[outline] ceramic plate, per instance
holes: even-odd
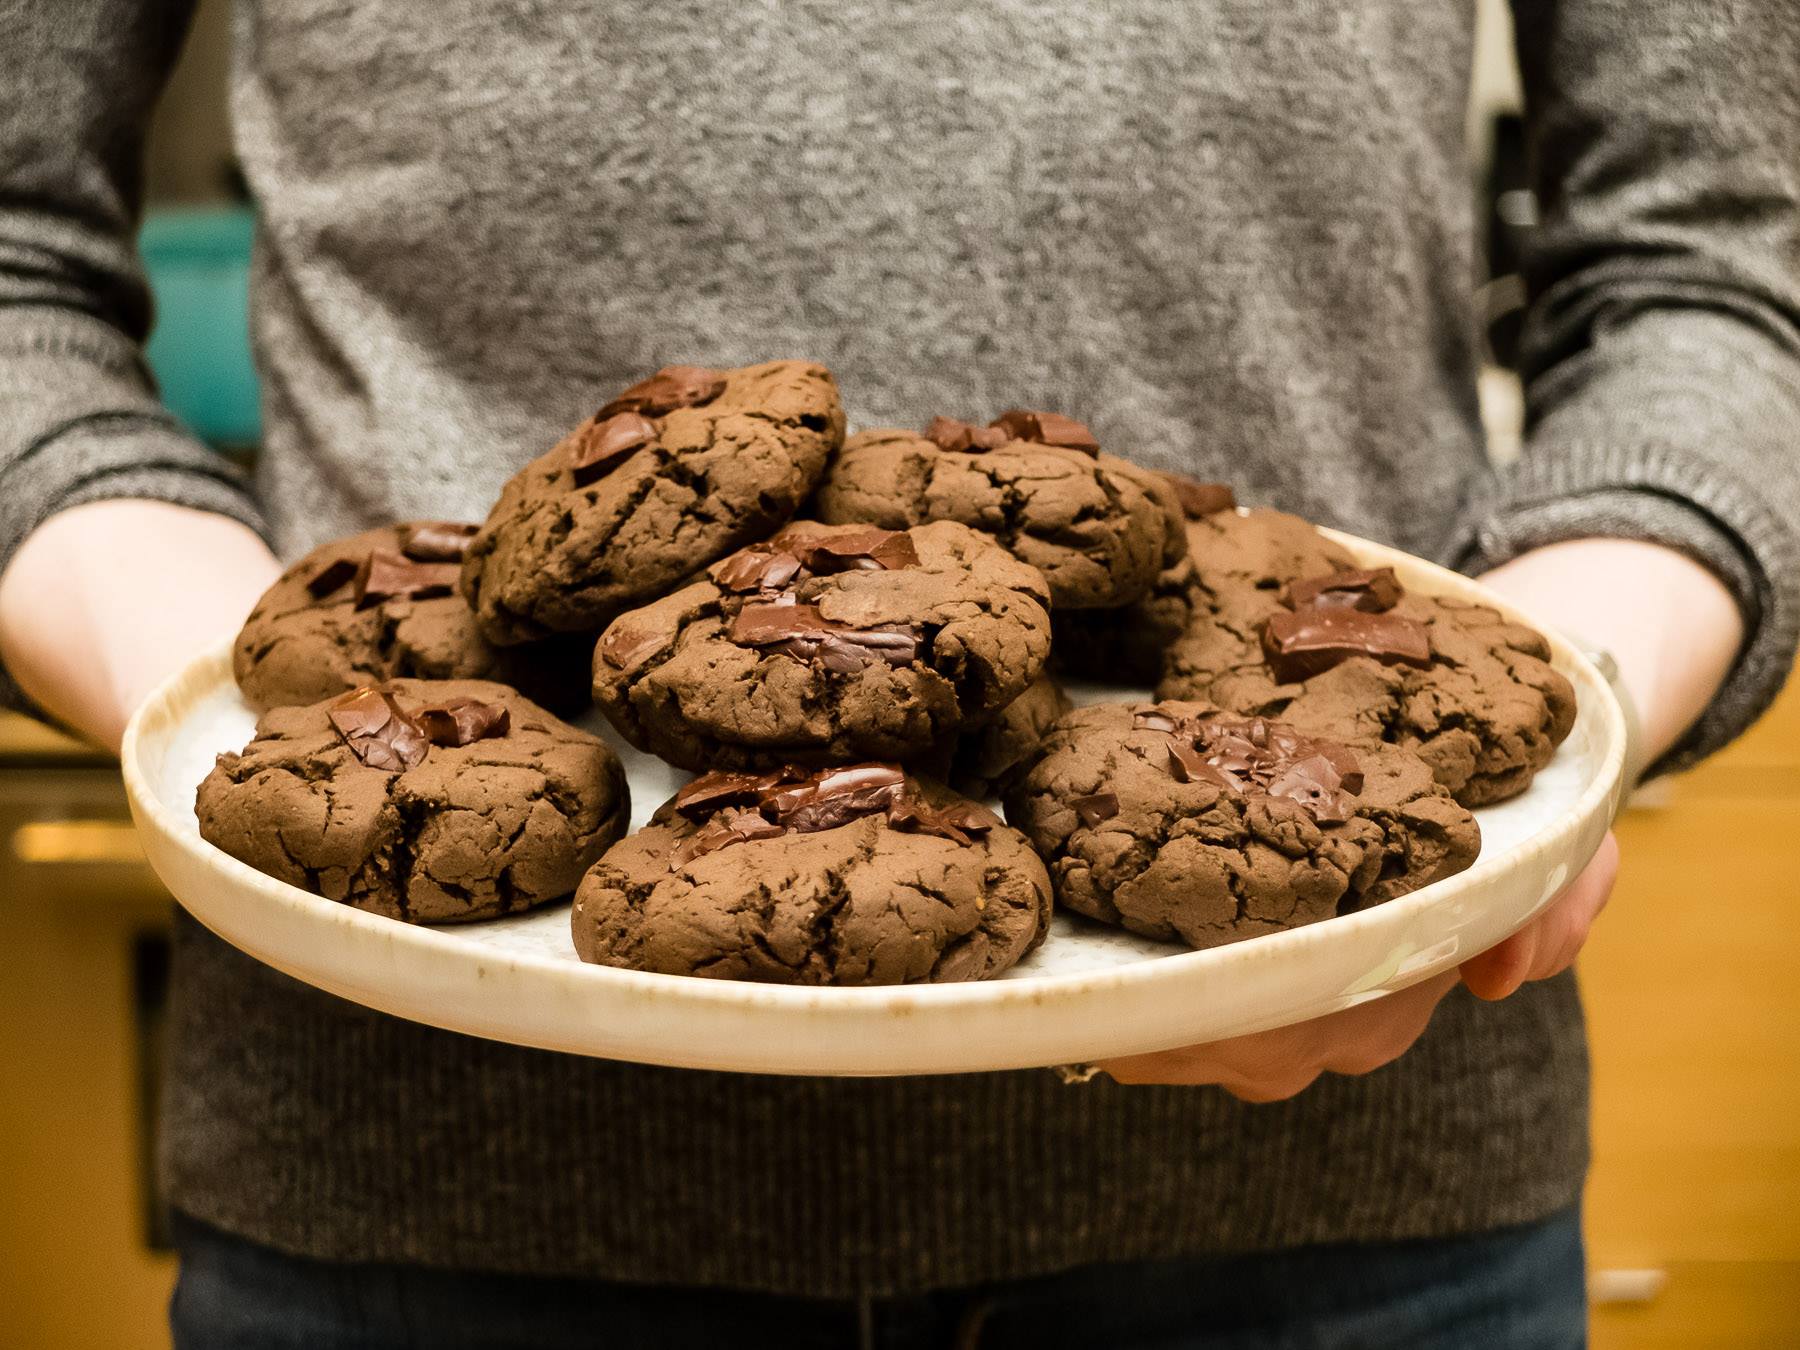
[[[1552,635],[1555,665],[1574,683],[1580,712],[1571,735],[1525,795],[1477,812],[1484,843],[1474,868],[1397,901],[1299,929],[1196,953],[1059,915],[1045,944],[1004,978],[973,984],[864,989],[802,989],[623,971],[579,963],[572,947],[567,903],[497,921],[431,929],[359,912],[265,876],[201,840],[194,812],[195,789],[220,751],[242,748],[256,720],[232,683],[228,643],[203,656],[160,688],[137,713],[125,736],[122,767],[148,860],[182,905],[223,938],[295,978],[387,1013],[474,1035],[560,1051],[684,1067],[785,1074],[882,1075],[983,1071],[1087,1060],[1195,1043],[1296,1022],[1382,996],[1457,964],[1515,931],[1542,908],[1595,852],[1619,804],[1626,737],[1624,717],[1604,678],[1576,648]],[[1393,565],[1409,589],[1477,600],[1517,614],[1468,579],[1381,546],[1338,535],[1366,565]],[[622,744],[605,730],[629,770],[635,829],[687,776]],[[1142,691],[1077,687],[1078,701],[1142,696]]]

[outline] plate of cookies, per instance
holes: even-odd
[[[238,634],[167,681],[132,719],[122,752],[127,789],[150,862],[183,906],[227,941],[296,978],[381,1011],[470,1034],[571,1053],[739,1072],[858,1075],[991,1071],[1101,1059],[1244,1034],[1345,1009],[1448,969],[1519,929],[1592,857],[1619,806],[1626,720],[1604,677],[1580,651],[1455,572],[1110,454],[1083,423],[1047,409],[847,434],[835,379],[819,364],[780,360],[734,370],[670,366],[623,391],[509,481],[484,522],[398,521],[322,545],[286,569]]]

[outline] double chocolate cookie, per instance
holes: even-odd
[[[793,360],[727,370],[671,366],[617,396],[550,451],[510,479],[468,552],[460,583],[489,640],[509,645],[557,632],[596,632],[618,613],[664,593],[710,562],[784,523],[813,489],[844,434],[844,417],[834,379],[825,367]]]
[[[1050,728],[1074,706],[1064,691],[1048,674],[1040,675],[1024,692],[983,725],[956,737],[948,755],[947,779],[955,790],[978,800],[999,795],[1034,758]]]
[[[1186,629],[1192,611],[1197,559],[1204,552],[1217,554],[1217,544],[1229,538],[1230,525],[1237,520],[1235,494],[1224,484],[1204,483],[1181,475],[1165,474],[1182,505],[1189,553],[1160,572],[1143,599],[1116,609],[1059,610],[1053,613],[1053,667],[1070,674],[1115,683],[1152,686],[1162,677],[1165,656]],[[1222,512],[1231,517],[1211,526],[1201,523]]]
[[[1044,939],[1052,903],[1044,866],[1022,836],[984,808],[884,763],[865,763],[816,771],[790,767],[759,775],[716,772],[696,780],[660,809],[645,828],[609,850],[580,883],[572,916],[574,944],[584,961],[663,973],[805,985],[865,985],[978,980],[1004,972]]]
[[[1309,923],[1390,899],[1468,868],[1479,851],[1479,828],[1414,755],[1380,744],[1352,749],[1262,719],[1230,716],[1201,703],[1090,705],[1063,718],[1047,736],[1042,754],[1006,800],[1007,820],[1021,829],[1048,863],[1058,902],[1071,910],[1145,935],[1203,948]]]
[[[371,530],[322,545],[285,570],[259,601],[239,634],[233,650],[233,673],[247,701],[257,708],[309,703],[388,678],[491,679],[515,686],[549,707],[567,711],[586,705],[588,695],[587,651],[583,644],[562,639],[511,650],[495,648],[482,637],[472,612],[455,590],[461,564],[476,526],[419,520]]]
[[[825,522],[870,522],[893,530],[939,520],[955,521],[995,537],[1019,558],[1044,573],[1056,609],[1106,608],[1127,604],[1145,596],[1160,571],[1180,557],[1185,548],[1179,502],[1165,478],[1101,451],[1085,425],[1054,413],[1013,410],[983,428],[939,416],[923,434],[891,429],[862,432],[847,441],[818,493],[817,512]]]
[[[1315,733],[1355,742],[1386,741],[1419,754],[1461,804],[1478,807],[1523,792],[1573,726],[1576,699],[1571,684],[1549,664],[1550,649],[1541,634],[1480,605],[1404,592],[1391,570],[1344,567],[1320,571],[1266,591],[1200,590],[1188,630],[1171,654],[1159,696],[1202,698],[1234,711],[1280,718]]]
[[[601,741],[558,720],[505,686],[481,681],[421,681],[400,679],[303,707],[281,707],[265,712],[243,753],[224,754],[198,789],[196,812],[203,838],[261,872],[362,910],[419,923],[465,921],[511,913],[570,894],[588,866],[623,833],[628,817],[628,790],[619,760]]]
[[[892,532],[872,526],[828,527],[804,521],[711,567],[704,579],[611,623],[594,658],[594,698],[627,741],[686,769],[739,768],[790,762],[827,763],[873,757],[906,760],[926,753],[943,738],[998,711],[1025,691],[1043,667],[1051,641],[1043,578],[988,537],[949,521]]]

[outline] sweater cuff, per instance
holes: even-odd
[[[1800,638],[1800,537],[1743,484],[1719,473],[1717,464],[1698,465],[1661,449],[1617,450],[1536,447],[1502,484],[1506,498],[1459,535],[1455,556],[1460,570],[1482,572],[1538,547],[1580,538],[1615,537],[1659,544],[1679,551],[1711,569],[1735,596],[1745,623],[1745,641],[1720,691],[1692,728],[1646,771],[1645,778],[1686,768],[1735,739],[1767,709],[1786,681]]]
[[[35,448],[31,458],[16,465],[22,479],[24,462],[31,464],[29,487],[13,492],[8,473],[0,475],[0,497],[10,496],[9,509],[0,513],[0,575],[28,535],[51,516],[69,508],[101,500],[146,498],[231,517],[267,538],[268,528],[250,492],[246,475],[237,466],[190,438],[171,417],[128,414],[88,418]],[[27,698],[0,662],[0,705],[45,720],[47,715]]]

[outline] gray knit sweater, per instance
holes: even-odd
[[[1520,0],[1518,21],[1547,222],[1531,265],[1528,453],[1502,480],[1488,475],[1476,413],[1471,191],[1462,135],[1473,17],[1469,3],[1151,0],[512,0],[241,0],[233,100],[238,147],[262,212],[253,303],[268,433],[254,486],[237,480],[160,409],[138,356],[149,310],[130,247],[141,128],[184,25],[182,0],[0,0],[0,561],[52,511],[121,494],[188,502],[264,527],[282,554],[392,516],[479,517],[503,480],[614,387],[659,364],[808,356],[831,364],[860,425],[1041,404],[1081,416],[1117,451],[1236,483],[1242,495],[1473,567],[1544,542],[1599,532],[1661,540],[1701,557],[1734,587],[1753,634],[1725,691],[1676,759],[1703,754],[1739,731],[1773,696],[1800,629],[1800,10],[1782,0]],[[828,1293],[912,1289],[1112,1260],[1464,1231],[1538,1217],[1577,1195],[1586,1162],[1586,1058],[1577,995],[1566,977],[1491,1007],[1454,995],[1405,1059],[1365,1078],[1326,1078],[1293,1102],[1254,1108],[1212,1090],[1064,1086],[1046,1072],[892,1081],[783,1080],[661,1070],[519,1050],[407,1025],[303,989],[182,924],[165,1161],[176,1204],[246,1236],[311,1254]]]

